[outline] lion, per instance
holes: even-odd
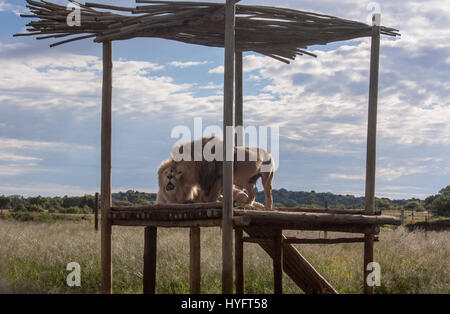
[[[215,159],[209,160],[202,154],[207,153],[214,156],[216,148],[220,148],[223,142],[218,136],[209,136],[201,139],[176,146],[172,151],[181,155],[189,157],[188,160],[175,161],[173,165],[175,171],[185,175],[185,184],[192,188],[196,187],[200,190],[199,199],[203,202],[212,202],[217,200],[221,194],[222,190],[222,177],[223,161]],[[270,153],[262,149],[239,146],[234,148],[234,174],[233,183],[241,190],[246,189],[248,196],[246,205],[252,205],[255,200],[255,195],[254,188],[257,180],[261,178],[264,189],[265,197],[265,209],[271,209],[273,205],[272,194],[272,187],[274,175],[274,162]],[[198,156],[199,151],[195,149],[197,147],[201,148],[201,157]],[[190,149],[190,153],[185,151],[186,148]]]
[[[159,188],[156,200],[156,204],[181,203],[188,203],[198,201],[199,197],[199,191],[197,187],[193,185],[188,185],[184,183],[184,175],[181,171],[176,171],[173,166],[175,162],[170,158],[163,161],[160,166],[158,170],[158,182]]]

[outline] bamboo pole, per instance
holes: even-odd
[[[245,294],[244,268],[244,254],[243,250],[244,248],[243,243],[244,245],[243,238],[243,228],[236,228],[235,231],[235,267],[236,271],[235,278],[236,294]]]
[[[102,293],[109,294],[112,292],[112,271],[111,248],[111,239],[112,227],[110,219],[110,209],[112,204],[111,193],[111,156],[112,98],[112,46],[111,42],[103,42],[103,76],[102,99],[102,115],[101,138],[101,205],[102,209],[101,226],[101,252],[102,286]]]
[[[144,257],[143,280],[143,294],[155,294],[156,288],[156,273],[157,251],[157,227],[145,227],[144,252]]]
[[[372,31],[371,60],[370,67],[369,109],[368,116],[367,141],[366,174],[365,207],[366,214],[371,215],[375,212],[375,179],[376,157],[376,144],[377,112],[378,92],[379,70],[380,33],[380,25],[374,21],[380,21],[379,20],[380,16],[378,13],[373,15],[374,20]],[[365,234],[364,251],[364,293],[368,294],[372,294],[374,290],[373,286],[369,286],[367,282],[367,276],[371,273],[367,269],[368,264],[373,262],[373,243],[374,238],[372,234]]]
[[[243,137],[243,51],[236,51],[235,81],[235,115],[236,135],[235,146],[243,146],[243,142],[244,138]]]
[[[224,110],[223,127],[224,137],[223,188],[223,204],[222,227],[222,292],[230,295],[233,291],[233,228],[232,224],[233,206],[233,197],[232,193],[233,189],[233,153],[229,154],[230,147],[234,136],[229,134],[228,129],[233,126],[233,99],[234,93],[233,89],[234,77],[235,32],[235,0],[226,0],[225,43],[225,62],[224,85]]]
[[[200,262],[201,260],[200,232],[200,227],[191,227],[190,230],[190,294],[200,294],[201,272]]]

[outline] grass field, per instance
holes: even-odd
[[[93,230],[93,224],[86,221],[42,223],[0,220],[0,292],[51,293],[100,293],[100,233]],[[403,228],[393,229],[384,228],[381,233],[380,240],[375,246],[375,259],[381,266],[382,270],[381,286],[376,288],[376,293],[450,293],[450,231],[439,232],[407,231]],[[337,245],[300,245],[296,247],[340,293],[362,293],[362,244],[339,244]],[[188,273],[189,262],[188,253],[188,230],[180,229],[158,229],[158,237],[157,293],[189,293]],[[113,227],[113,289],[115,293],[142,293],[142,281],[143,228]],[[220,293],[221,281],[221,240],[219,228],[203,228],[202,233],[202,293]],[[245,259],[246,293],[272,293],[273,281],[271,260],[264,251],[254,244],[245,244]],[[66,265],[73,260],[81,265],[81,287],[67,287],[66,276],[70,273],[66,269]],[[284,292],[289,293],[302,293],[286,275],[284,282]],[[317,237],[319,232],[302,232],[303,237]],[[327,237],[332,237],[334,233],[329,233]]]

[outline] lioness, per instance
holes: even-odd
[[[220,195],[222,190],[222,168],[223,162],[219,160],[207,160],[203,154],[199,157],[195,146],[202,148],[201,153],[209,152],[214,155],[215,149],[224,144],[219,137],[214,136],[204,137],[200,140],[195,141],[176,146],[172,150],[182,155],[185,147],[190,148],[191,159],[174,162],[174,171],[186,174],[184,183],[191,187],[199,187],[201,191],[200,196],[201,201],[206,202],[216,201]],[[272,187],[274,172],[274,162],[270,154],[266,151],[262,149],[239,146],[234,148],[234,178],[233,183],[238,187],[247,191],[248,197],[247,204],[252,205],[255,199],[254,187],[258,178],[262,178],[262,184],[264,188],[265,198],[265,209],[271,209],[273,205],[272,196]],[[212,141],[216,145],[210,145]]]

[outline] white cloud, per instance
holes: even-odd
[[[355,175],[339,173],[331,173],[330,175],[329,173],[329,178],[333,179],[350,180],[356,180],[361,181],[359,180],[364,180],[365,176],[363,175]]]
[[[12,4],[4,1],[0,1],[0,12],[5,11],[10,11],[18,15],[25,12],[25,8],[21,6]]]
[[[223,84],[215,84],[212,82],[208,82],[208,84],[207,85],[199,86],[200,89],[223,89]]]
[[[24,140],[9,138],[0,138],[0,150],[21,149],[41,150],[62,151],[70,151],[77,150],[75,151],[86,150],[93,150],[94,148],[90,146],[71,143],[54,142],[44,141],[38,141]]]
[[[224,72],[224,66],[219,66],[217,67],[216,67],[212,69],[211,69],[207,72],[210,74],[223,74]]]
[[[25,156],[7,153],[1,153],[0,151],[0,161],[39,161],[43,159],[35,157],[29,156]]]
[[[98,57],[73,54],[54,50],[53,55],[44,55],[40,54],[32,55],[25,53],[31,47],[25,44],[0,44],[0,66],[2,70],[0,74],[0,103],[12,103],[20,107],[27,107],[35,109],[47,110],[53,108],[93,108],[98,107],[100,101],[102,80],[101,73],[102,66],[101,61]],[[215,95],[207,97],[193,97],[194,84],[175,84],[173,77],[156,75],[154,71],[163,70],[164,66],[148,62],[129,61],[122,59],[114,61],[113,74],[113,85],[114,111],[120,113],[133,111],[153,113],[175,108],[179,112],[192,113],[202,111],[207,115],[214,113],[221,102],[221,98]],[[81,115],[77,119],[84,119]]]
[[[191,67],[206,64],[210,62],[208,61],[199,62],[193,61],[181,62],[179,61],[174,61],[169,63],[169,65],[176,67],[181,68]]]

